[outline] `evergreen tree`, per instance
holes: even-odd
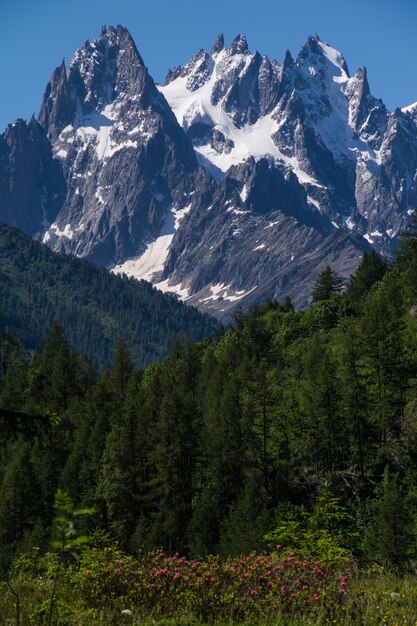
[[[400,568],[404,566],[409,558],[413,555],[412,548],[415,541],[412,518],[406,495],[400,483],[398,475],[393,474],[387,465],[384,471],[383,481],[377,490],[376,512],[374,521],[367,532],[366,543],[369,554],[375,558],[375,554],[382,560]]]
[[[133,370],[133,365],[131,360],[129,347],[121,337],[117,343],[116,347],[110,372],[111,372],[111,382],[114,395],[116,402],[119,404],[123,403],[125,393],[129,378]]]
[[[22,544],[30,533],[35,528],[38,517],[42,518],[42,511],[39,505],[38,492],[39,487],[34,479],[30,459],[30,446],[28,442],[18,441],[12,446],[10,460],[5,469],[0,485],[0,569],[8,565],[13,555]],[[46,520],[42,520],[44,527]]]
[[[355,272],[350,278],[346,294],[347,298],[356,302],[360,301],[369,291],[373,285],[384,277],[387,269],[387,264],[377,253],[373,248],[370,252],[365,252]]]
[[[344,440],[346,435],[342,418],[340,414],[338,380],[336,374],[336,366],[327,347],[319,334],[315,334],[306,344],[303,359],[303,379],[300,389],[300,407],[303,412],[304,436],[308,437],[306,444],[312,455],[312,464],[317,474],[333,471],[343,455],[342,450]]]
[[[335,271],[334,272],[328,264],[323,271],[319,275],[316,281],[312,295],[313,302],[318,302],[324,300],[328,300],[332,295],[339,294],[342,288],[342,281]]]

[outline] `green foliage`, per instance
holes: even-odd
[[[16,555],[36,544],[46,550],[53,523],[53,501],[58,488],[70,495],[74,511],[60,514],[62,525],[79,509],[94,505],[97,526],[131,554],[157,549],[203,555],[216,553],[226,557],[262,548],[262,538],[276,527],[275,542],[332,563],[353,555],[360,560],[381,562],[403,570],[412,567],[417,536],[416,455],[417,322],[411,306],[406,267],[396,262],[377,280],[383,269],[379,259],[368,254],[359,267],[346,296],[333,295],[315,303],[306,311],[294,311],[291,304],[269,301],[236,314],[236,326],[220,335],[216,342],[176,341],[164,361],[142,370],[134,367],[135,344],[128,338],[119,340],[109,367],[97,378],[87,360],[72,350],[62,327],[53,326],[43,345],[30,358],[10,335],[2,335],[4,363],[0,380],[0,418],[7,427],[0,430],[0,536],[4,569]],[[76,518],[79,536],[87,535],[89,517]]]
[[[324,300],[328,300],[331,296],[340,293],[342,286],[342,281],[334,270],[328,265],[327,265],[324,270],[320,273],[316,281],[312,295],[313,302],[318,302]]]
[[[95,512],[95,508],[85,508],[75,509],[73,502],[69,495],[62,490],[58,489],[55,495],[54,509],[56,510],[56,515],[53,520],[51,544],[51,548],[59,553],[68,554],[76,558],[80,547],[88,541],[87,536],[78,534],[75,522],[78,517],[83,516],[92,516]]]
[[[65,555],[70,555],[74,558],[77,558],[80,547],[88,541],[87,536],[79,534],[75,526],[75,519],[81,516],[92,516],[95,512],[93,508],[75,509],[73,502],[69,495],[62,490],[58,489],[55,495],[54,508],[56,511],[56,515],[53,520],[52,531],[52,535],[50,544],[52,549],[58,552],[59,557],[53,579],[51,594],[49,600],[43,602],[35,608],[34,617],[39,616],[47,615],[48,626],[51,626],[54,611],[57,607],[56,598],[57,585],[62,571],[62,563]]]
[[[113,274],[86,261],[54,253],[48,248],[8,226],[0,224],[0,330],[9,331],[0,335],[0,374],[15,348],[10,341],[10,334],[20,338],[26,349],[33,350],[40,346],[50,328],[55,324],[61,325],[70,346],[89,357],[97,371],[101,371],[110,364],[117,342],[121,337],[130,346],[132,359],[136,366],[145,366],[166,356],[172,347],[176,338],[191,336],[195,341],[216,333],[217,325],[214,319],[181,302],[175,297],[156,290],[148,283]]]
[[[398,475],[392,474],[388,465],[384,471],[383,481],[376,490],[377,498],[374,504],[375,511],[374,518],[367,530],[365,545],[370,558],[378,557],[385,563],[392,565],[401,570],[409,559],[415,557],[416,553],[415,546],[415,530],[413,526],[413,509],[407,501],[407,495],[399,482]]]
[[[285,546],[287,552],[294,552],[304,559],[316,559],[328,565],[335,565],[345,562],[349,562],[352,558],[352,553],[359,542],[359,536],[355,527],[355,521],[348,509],[341,504],[341,500],[333,493],[329,483],[325,483],[318,497],[312,512],[285,507],[276,528],[271,532],[265,535],[265,540],[269,543],[280,547]]]
[[[365,252],[361,260],[355,273],[350,277],[348,287],[346,293],[347,299],[357,303],[361,301],[370,290],[372,286],[383,278],[387,270],[387,263],[380,257],[373,248],[369,253]]]

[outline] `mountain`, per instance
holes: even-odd
[[[92,43],[88,42],[76,53],[68,68],[63,64],[56,69],[47,87],[39,116],[39,123],[45,128],[53,146],[54,155],[59,159],[67,184],[67,194],[58,216],[43,235],[43,240],[56,250],[88,257],[102,265],[110,265],[138,253],[146,240],[155,237],[172,217],[187,205],[189,193],[194,189],[193,171],[198,167],[191,143],[181,130],[170,108],[150,77],[130,35],[125,28],[103,28],[100,38]]]
[[[294,61],[289,51],[282,65],[258,54],[249,52],[245,38],[240,35],[225,49],[220,37],[210,55],[201,51],[184,67],[169,72],[162,91],[171,105],[180,123],[193,141],[201,162],[208,161],[213,171],[223,173],[249,156],[261,157],[267,155],[282,171],[291,170],[306,191],[310,208],[328,216],[337,228],[347,228],[362,235],[382,252],[388,254],[392,249],[392,241],[403,226],[407,210],[417,202],[417,132],[416,119],[411,110],[388,112],[382,102],[371,95],[366,68],[360,69],[351,77],[343,55],[314,36],[310,37]],[[204,55],[204,69],[200,62]]]
[[[186,65],[169,70],[164,86],[157,86],[151,78],[128,31],[120,26],[103,28],[100,36],[77,51],[69,65],[58,65],[47,86],[38,120],[14,122],[0,138],[0,219],[42,240],[55,250],[87,258],[116,271],[144,279],[219,317],[227,316],[235,306],[289,295],[299,307],[307,305],[316,276],[328,263],[346,279],[356,267],[363,252],[373,246],[385,257],[393,254],[399,234],[417,203],[417,106],[391,112],[371,92],[365,67],[351,75],[342,54],[315,36],[310,36],[295,59],[288,51],[282,63],[250,50],[245,36],[239,34],[227,47],[221,34],[210,51],[199,50]]]
[[[19,337],[28,349],[35,349],[41,344],[53,324],[59,323],[63,328],[71,346],[89,357],[99,372],[110,364],[116,344],[122,337],[129,345],[134,362],[142,367],[166,356],[178,338],[190,337],[199,340],[216,332],[217,326],[215,320],[186,305],[171,295],[161,293],[146,282],[115,275],[84,260],[58,254],[15,229],[0,224],[0,327]]]

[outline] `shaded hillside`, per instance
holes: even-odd
[[[168,353],[176,338],[189,335],[198,340],[215,331],[217,322],[182,303],[172,296],[163,294],[152,287],[149,283],[115,275],[88,262],[56,254],[46,247],[14,229],[0,223],[0,326],[21,339],[27,348],[35,348],[43,341],[50,327],[55,323],[62,325],[70,343],[76,350],[89,356],[98,370],[108,365],[118,338],[123,337],[130,347],[133,360],[136,365],[144,366],[163,357]]]

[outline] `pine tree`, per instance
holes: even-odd
[[[303,413],[304,432],[308,439],[305,444],[312,456],[313,466],[317,473],[334,471],[337,462],[341,462],[343,442],[346,435],[339,407],[340,395],[335,363],[327,347],[319,334],[315,334],[306,344],[302,362],[303,366],[303,377],[300,387],[300,407]]]
[[[376,512],[374,522],[368,530],[366,540],[368,551],[372,555],[376,555],[383,561],[401,568],[412,555],[411,551],[415,540],[413,529],[413,521],[404,490],[401,485],[398,475],[393,474],[387,465],[384,471],[383,480],[377,491]]]
[[[342,288],[342,281],[329,265],[319,274],[319,275],[316,281],[312,295],[313,302],[317,302],[329,299],[333,295],[338,295]]]
[[[401,233],[399,245],[396,260],[396,264],[403,273],[403,279],[407,288],[413,305],[417,294],[417,208],[411,216],[406,230]]]
[[[0,567],[8,565],[13,555],[21,543],[34,527],[38,518],[42,514],[38,496],[38,486],[35,481],[30,460],[30,444],[23,441],[17,441],[12,448],[11,458],[5,469],[0,485]]]
[[[133,365],[131,360],[129,347],[123,339],[119,339],[116,347],[110,372],[111,372],[111,383],[116,404],[119,405],[123,404],[125,393],[129,378],[133,370]]]
[[[373,249],[369,252],[365,252],[355,272],[350,278],[346,294],[348,298],[356,302],[360,301],[369,291],[374,284],[383,278],[387,270],[387,262],[380,258],[376,251]]]
[[[34,356],[29,373],[29,397],[35,407],[47,408],[51,411],[60,412],[68,408],[70,400],[77,392],[76,374],[77,358],[74,352],[70,351],[62,327],[58,325],[54,325],[49,332],[41,351]]]

